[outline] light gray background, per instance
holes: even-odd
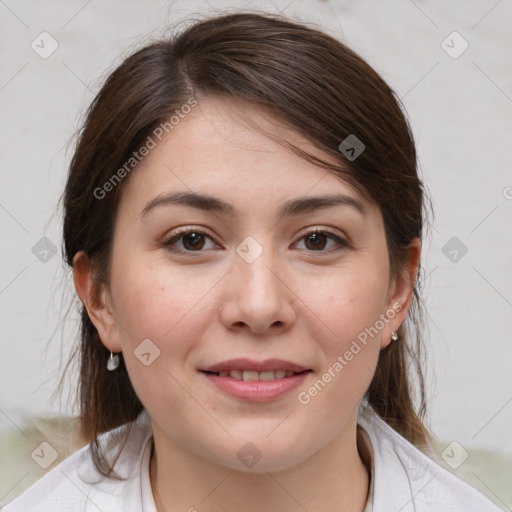
[[[440,0],[352,1],[234,2],[206,1],[28,1],[0,0],[1,69],[0,74],[1,135],[0,140],[1,170],[0,213],[2,246],[0,265],[1,348],[0,369],[0,429],[14,428],[30,415],[69,412],[66,401],[49,401],[68,353],[75,342],[77,322],[68,321],[65,329],[59,324],[72,283],[64,270],[60,253],[60,214],[52,216],[65,181],[66,167],[73,151],[65,146],[78,125],[79,115],[95,95],[108,72],[135,48],[191,12],[205,14],[215,9],[246,7],[284,13],[317,24],[332,35],[347,42],[376,68],[404,101],[418,145],[421,173],[430,191],[436,212],[434,227],[424,244],[423,260],[427,277],[425,293],[428,310],[429,391],[429,425],[441,439],[512,454],[511,426],[512,422],[512,249],[511,238],[512,200],[511,145],[512,123],[512,4],[511,0],[445,1]],[[42,59],[30,46],[43,30],[49,32],[60,46],[48,59]],[[455,60],[445,52],[440,44],[455,30],[470,44],[467,50]],[[57,254],[44,264],[32,253],[32,247],[45,235],[59,248]],[[442,251],[444,245],[455,236],[469,249],[455,264]],[[447,41],[454,51],[462,47],[453,37]]]

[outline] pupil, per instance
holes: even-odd
[[[204,243],[204,239],[202,239],[202,235],[198,233],[190,233],[184,237],[184,246],[189,249],[199,249],[203,247]]]
[[[319,233],[313,233],[308,236],[306,246],[308,244],[307,243],[313,241],[313,249],[323,248],[325,245],[325,237],[323,234]]]

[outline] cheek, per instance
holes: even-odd
[[[320,286],[305,288],[307,291],[305,296],[309,307],[328,328],[330,335],[326,341],[331,345],[333,350],[341,350],[366,329],[374,325],[384,310],[387,291],[387,283],[383,277],[387,274],[372,270],[346,269],[344,271],[327,279]]]
[[[119,267],[115,290],[116,294],[116,310],[120,320],[126,322],[126,331],[124,337],[126,343],[136,343],[138,339],[150,338],[155,340],[157,344],[165,339],[173,339],[177,341],[187,337],[186,332],[198,326],[191,319],[196,320],[201,312],[201,301],[212,285],[207,278],[197,279],[197,274],[190,269],[182,269],[178,271],[160,264],[141,264],[127,262]]]
[[[324,355],[323,366],[318,375],[314,388],[307,389],[305,400],[317,401],[317,405],[329,403],[350,407],[358,401],[371,382],[376,366],[380,350],[380,331],[374,329],[385,306],[386,292],[386,282],[381,276],[387,274],[369,271],[362,272],[352,268],[350,272],[346,270],[313,290],[309,291],[306,296],[308,305],[317,318],[315,323],[319,326],[317,336],[320,341],[320,329],[323,333],[321,339]],[[333,409],[332,413],[335,417],[337,412]]]
[[[191,268],[182,268],[178,271],[160,263],[133,259],[118,266],[113,281],[115,294],[116,316],[118,320],[124,360],[132,383],[139,397],[148,409],[157,411],[162,396],[166,396],[166,402],[179,406],[183,391],[179,384],[190,354],[197,343],[198,334],[206,330],[212,314],[211,293],[219,277],[200,275]]]
[[[166,406],[172,406],[177,412],[183,404],[183,391],[179,383],[182,379],[180,373],[188,354],[193,347],[194,339],[206,319],[201,299],[211,287],[204,279],[195,281],[192,272],[172,272],[163,266],[153,265],[133,259],[118,266],[117,275],[112,277],[116,315],[118,321],[124,360],[131,381],[137,394],[147,409],[156,415],[162,406],[162,397],[165,397]]]

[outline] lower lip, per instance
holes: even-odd
[[[235,397],[251,402],[262,402],[276,399],[298,387],[311,372],[300,373],[290,377],[268,381],[246,381],[233,379],[229,377],[221,377],[217,375],[204,372],[200,372],[205,376],[214,384],[223,391]]]

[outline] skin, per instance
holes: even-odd
[[[116,219],[110,286],[96,287],[86,256],[80,251],[74,261],[75,287],[107,349],[122,353],[134,388],[151,417],[155,448],[150,470],[153,490],[158,510],[243,511],[362,511],[367,500],[369,476],[358,450],[357,408],[374,374],[379,354],[407,316],[418,266],[421,245],[417,238],[410,244],[408,264],[395,279],[391,274],[382,216],[377,206],[364,201],[349,184],[339,177],[304,160],[249,126],[249,121],[321,157],[327,158],[308,141],[250,104],[208,96],[140,163],[125,183]],[[226,395],[209,382],[197,369],[236,357],[258,359],[277,358],[295,362],[313,370],[299,388],[270,402],[252,403]],[[353,340],[397,303],[402,308],[306,406],[298,401],[298,394],[308,389],[349,349]],[[232,205],[238,214],[206,212],[184,205],[162,205],[141,216],[145,205],[160,194],[175,191],[194,192],[211,195]],[[333,206],[279,219],[276,211],[285,201],[299,197],[340,193],[362,200],[367,213],[363,215],[351,206]],[[196,251],[190,237],[179,239],[173,246],[189,253],[177,254],[163,244],[181,228],[205,231],[204,245]],[[237,254],[236,247],[249,235],[264,249],[261,255],[250,264]],[[133,353],[143,339],[149,339],[160,349],[160,356],[146,367]],[[252,442],[263,456],[252,468],[246,467],[236,455],[247,442]],[[349,243],[343,247],[332,238],[322,238],[316,247],[306,235],[317,227]]]

